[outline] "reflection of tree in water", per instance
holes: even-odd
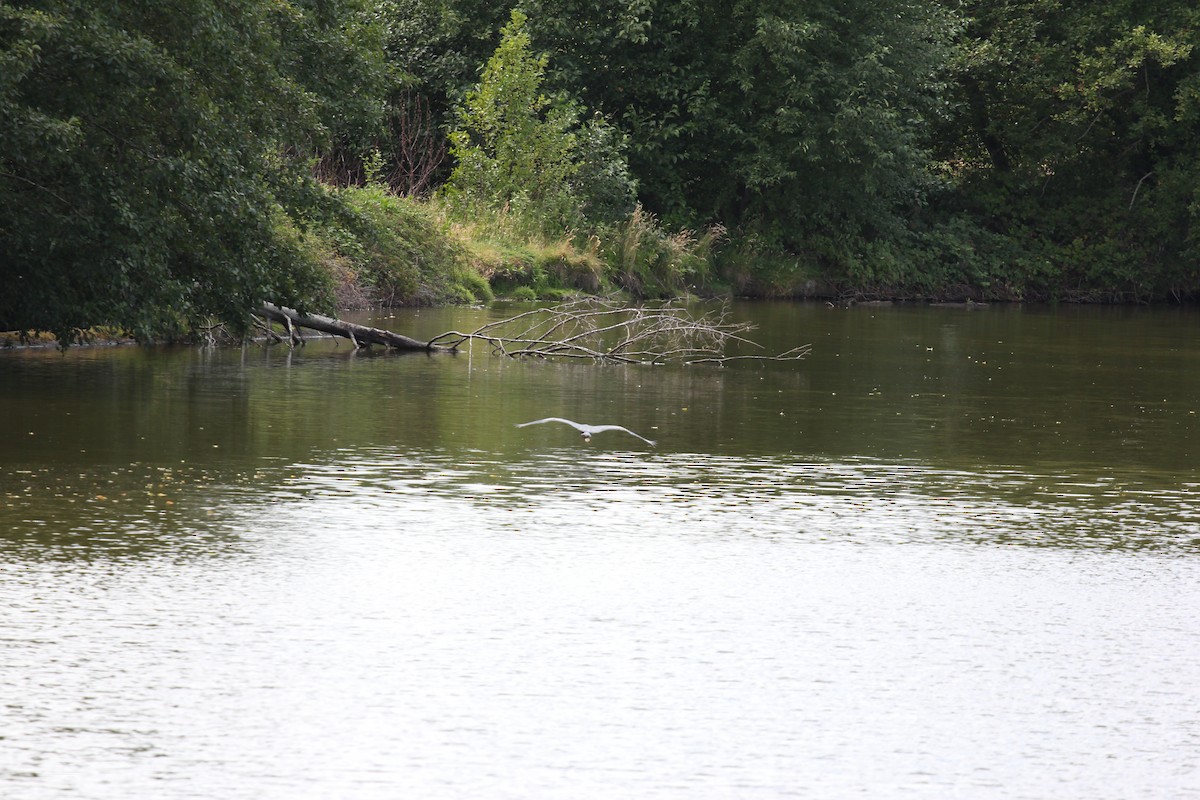
[[[630,503],[657,498],[664,513],[679,513],[686,498],[745,511],[783,526],[824,525],[866,536],[862,525],[902,526],[959,540],[1132,548],[1195,538],[1196,518],[1187,505],[1196,429],[1194,352],[1179,343],[1177,315],[1071,311],[1069,315],[917,309],[837,309],[777,305],[756,333],[769,347],[785,345],[800,331],[819,344],[806,364],[738,361],[726,368],[603,364],[495,357],[480,343],[452,358],[363,351],[325,339],[301,348],[104,348],[3,354],[0,358],[0,413],[8,433],[0,438],[0,549],[31,555],[86,557],[236,552],[285,505],[290,517],[324,520],[330,503],[370,501],[399,516],[442,504],[534,503],[541,491],[581,508],[622,494]],[[513,425],[548,416],[617,423],[659,442],[655,450],[612,441],[597,449],[526,434]],[[398,324],[405,329],[477,328],[494,310],[422,310]],[[830,464],[876,464],[867,477],[838,473]]]

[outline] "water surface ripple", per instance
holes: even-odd
[[[1190,436],[1196,429],[1193,354],[1156,315],[1130,337],[1126,317],[1076,318],[1070,315],[970,316],[966,314],[765,308],[764,320],[814,327],[815,359],[800,372],[792,367],[691,371],[568,368],[465,359],[365,357],[334,350],[217,352],[178,350],[0,356],[0,567],[0,796],[17,800],[385,798],[680,797],[1200,798],[1200,491]],[[661,440],[657,449],[620,436],[584,443],[569,429],[515,429],[514,423],[550,414],[625,425]],[[980,343],[1044,356],[1031,381],[991,381],[1004,362]],[[424,315],[411,324],[468,328]]]

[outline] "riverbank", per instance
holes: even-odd
[[[718,225],[702,231],[669,230],[640,206],[625,220],[589,231],[550,235],[516,213],[481,208],[469,216],[436,199],[417,200],[397,196],[377,186],[335,190],[353,214],[351,223],[314,230],[311,250],[333,282],[334,305],[343,308],[489,302],[497,297],[528,301],[553,301],[577,294],[623,294],[636,301],[684,296],[819,300],[842,304],[872,301],[915,302],[1049,302],[1117,304],[1178,303],[1196,300],[1195,291],[1129,279],[1081,282],[1068,267],[1020,253],[997,251],[994,242],[963,234],[949,247],[945,232],[914,234],[909,250],[882,247],[849,260],[815,248],[803,253],[785,253],[746,234],[731,234]]]
[[[639,207],[623,221],[580,233],[550,235],[516,213],[483,208],[470,215],[439,200],[401,197],[380,186],[327,188],[342,210],[302,229],[281,219],[276,232],[320,284],[309,308],[332,313],[387,307],[487,304],[497,299],[553,302],[580,295],[622,296],[636,302],[682,297],[823,301],[836,305],[864,303],[987,303],[1042,302],[1128,304],[1194,302],[1197,294],[1128,283],[1067,285],[1062,271],[1028,259],[1009,262],[966,245],[950,250],[905,253],[878,252],[858,266],[835,263],[819,252],[784,254],[743,235],[730,235],[718,225],[703,231],[667,230],[654,216]],[[87,344],[132,343],[136,337],[117,326],[76,329],[74,341]],[[59,340],[47,332],[0,332],[0,348],[59,346]],[[193,337],[216,321],[190,322]],[[188,338],[187,323],[172,338]]]
[[[49,349],[61,347],[60,341],[51,333],[36,331],[0,331],[0,351],[20,349]],[[80,332],[72,344],[79,346],[112,346],[137,344],[136,340],[125,332],[109,328],[96,328]]]
[[[551,235],[516,213],[483,209],[467,214],[436,199],[417,200],[395,195],[380,187],[369,186],[334,190],[350,212],[335,224],[320,225],[303,234],[304,251],[329,276],[334,305],[344,308],[490,302],[498,296],[521,301],[555,301],[571,295],[624,293],[634,300],[660,299],[691,294],[720,295],[732,292],[714,272],[716,247],[726,238],[719,226],[703,232],[665,230],[652,215],[639,208],[622,222],[585,231]]]

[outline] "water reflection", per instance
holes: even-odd
[[[4,490],[0,494],[0,542],[9,558],[94,561],[160,558],[176,561],[235,557],[240,553],[238,527],[228,523],[231,506],[243,502],[261,502],[267,469],[254,469],[237,476],[236,471],[189,467],[186,463],[170,466],[135,463],[124,466],[15,468],[5,472]]]
[[[332,451],[319,462],[277,463],[267,460],[243,470],[141,464],[81,471],[15,469],[8,473],[0,522],[10,554],[41,558],[228,557],[258,516],[291,503],[304,503],[312,514],[328,502],[348,502],[368,513],[416,515],[451,529],[466,517],[473,525],[507,519],[512,511],[536,509],[543,524],[572,525],[579,513],[612,510],[629,526],[666,525],[684,535],[775,536],[877,543],[931,542],[1096,548],[1121,548],[1183,553],[1200,551],[1200,483],[1185,480],[1164,485],[1148,484],[1145,475],[1115,472],[1035,473],[1010,468],[973,472],[867,459],[837,462],[799,461],[788,458],[595,450],[583,444],[521,453],[443,449],[431,452],[377,448]]]
[[[343,455],[325,464],[305,464],[279,494],[308,498],[349,497],[382,513],[415,497],[471,506],[456,513],[469,514],[474,524],[504,518],[509,510],[536,508],[542,523],[570,526],[581,512],[621,511],[622,526],[669,525],[680,535],[764,536],[819,540],[838,539],[864,544],[909,542],[1134,549],[1184,553],[1200,550],[1200,482],[1184,482],[1171,489],[1148,489],[1138,475],[1032,474],[1012,469],[977,473],[931,469],[919,464],[884,463],[863,459],[852,462],[801,463],[773,458],[748,459],[700,454],[580,453],[578,448],[556,448],[516,462],[484,453],[426,454],[416,458],[389,451]],[[435,519],[449,510],[439,507],[430,512]]]
[[[210,536],[238,538],[227,512],[243,503],[341,491],[369,504],[407,495],[519,506],[548,500],[585,506],[630,500],[668,506],[682,524],[778,531],[805,529],[831,535],[1044,545],[1188,550],[1200,539],[1194,505],[1200,356],[1181,335],[1196,319],[1172,313],[987,310],[849,309],[767,304],[752,307],[766,349],[782,349],[807,336],[817,344],[810,360],[796,364],[742,363],[730,368],[634,368],[510,362],[474,350],[450,357],[357,354],[345,345],[320,340],[301,350],[255,347],[238,350],[125,348],[1,354],[0,409],[10,432],[1,442],[0,529],[25,551],[83,549],[138,552],[159,537],[189,552],[203,553]],[[652,452],[632,440],[580,444],[572,430],[516,429],[513,423],[550,415],[620,423],[660,441]],[[478,324],[496,311],[437,310],[386,322],[422,334]]]

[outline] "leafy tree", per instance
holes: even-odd
[[[933,4],[900,0],[833,2],[747,0],[698,3],[693,0],[612,0],[588,4],[575,0],[524,0],[537,37],[554,51],[560,79],[577,86],[582,100],[609,116],[631,141],[629,158],[642,201],[671,225],[696,226],[718,221],[742,236],[752,235],[796,252],[816,252],[845,267],[875,241],[902,236],[906,220],[931,185],[928,151],[929,122],[943,111],[941,70],[950,53],[953,18]]]
[[[534,55],[524,13],[513,10],[509,23],[502,30],[500,43],[484,67],[477,87],[468,92],[459,114],[458,125],[450,134],[451,152],[457,162],[447,184],[448,195],[464,205],[487,205],[512,209],[554,231],[583,224],[586,204],[599,214],[632,210],[632,184],[624,165],[619,137],[599,118],[594,118],[581,130],[578,121],[582,110],[571,102],[542,93],[548,55]]]
[[[523,14],[525,32],[553,57],[543,66],[542,79],[548,93],[574,97],[609,120],[627,144],[628,171],[637,179],[639,199],[669,225],[693,227],[715,222],[764,236],[795,249],[810,249],[816,239],[844,256],[864,241],[895,235],[929,186],[928,123],[944,113],[942,67],[949,59],[955,19],[935,4],[901,0],[851,3],[748,0],[698,3],[694,0],[522,0],[480,8],[474,0],[406,0],[423,10],[419,18],[393,28],[432,30],[448,50],[423,61],[419,36],[407,35],[403,68],[412,70],[418,86],[437,94],[464,74],[463,63],[482,41],[464,34],[463,20],[493,18],[500,9],[515,8]]]
[[[571,192],[580,199],[582,218],[594,225],[611,225],[627,220],[635,210],[637,182],[631,171],[627,160],[628,138],[596,112],[576,132],[578,162],[570,183]]]
[[[165,5],[147,0],[10,2],[0,7],[0,210],[0,329],[43,329],[69,342],[79,327],[107,324],[126,328],[143,337],[180,334],[198,319],[210,315],[237,323],[264,298],[303,306],[321,300],[325,278],[302,253],[290,230],[331,203],[307,173],[307,158],[336,138],[352,136],[372,126],[382,82],[381,40],[360,2],[328,0],[306,2],[186,0]]]
[[[385,127],[375,136],[371,149],[382,157],[382,178],[396,193],[423,197],[449,177],[447,132],[453,123],[455,106],[478,79],[478,68],[495,48],[499,29],[509,14],[507,6],[470,0],[370,0],[372,18],[383,33],[384,53],[392,81],[384,100]],[[367,178],[360,142],[342,142],[326,153],[318,169],[324,181],[343,185],[361,183]]]
[[[954,212],[975,219],[986,234],[1003,236],[1021,252],[1026,265],[1044,265],[1037,276],[1015,270],[1007,277],[1021,291],[1083,298],[1144,299],[1200,292],[1200,73],[1196,43],[1200,13],[1192,3],[1174,2],[1092,4],[1067,0],[1031,0],[1001,4],[976,2],[961,3],[967,18],[955,68],[954,94],[959,110],[942,133],[940,154],[956,190],[945,199]]]
[[[1200,11],[1182,0],[1093,4],[1075,0],[927,0],[782,0],[509,0],[498,5],[469,0],[386,0],[391,13],[389,55],[436,108],[447,109],[495,44],[494,29],[514,8],[526,15],[525,30],[549,56],[542,77],[545,95],[571,96],[612,124],[642,204],[673,228],[723,223],[735,241],[755,241],[827,265],[830,277],[856,287],[937,292],[958,284],[999,297],[1042,296],[1144,298],[1199,291],[1200,156],[1196,37]],[[583,130],[572,128],[579,152],[592,153]],[[623,162],[605,157],[591,161],[602,168]]]

